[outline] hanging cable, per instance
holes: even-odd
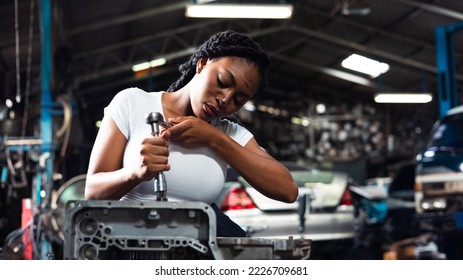
[[[21,135],[23,137],[25,137],[27,126],[29,111],[29,99],[31,88],[31,79],[32,81],[31,74],[32,53],[33,37],[33,24],[34,22],[35,0],[31,0],[30,10],[29,31],[29,38],[27,64],[27,75],[26,82],[25,97],[25,101],[23,117]]]
[[[18,0],[15,0],[15,44],[16,64],[16,82],[17,86],[16,91],[16,95],[15,99],[18,104],[21,100],[20,83],[20,67],[19,46],[19,33],[18,12]]]
[[[11,157],[10,151],[8,147],[6,147],[5,152],[7,163],[7,165],[11,174],[14,176],[16,176],[17,175],[16,170],[13,164]]]
[[[57,137],[61,137],[64,135],[63,143],[62,146],[60,154],[61,157],[64,158],[67,148],[69,141],[70,134],[71,130],[72,118],[72,105],[70,99],[70,97],[63,95],[62,95],[57,98],[57,102],[58,102],[63,106],[64,114],[64,118],[62,126],[60,128],[55,134]]]

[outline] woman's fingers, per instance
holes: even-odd
[[[163,137],[149,137],[142,140],[140,155],[140,163],[139,165],[140,171],[143,175],[142,176],[145,180],[149,180],[157,173],[163,171],[167,171],[170,169],[170,165],[168,164],[169,148],[168,150],[169,142]],[[169,135],[168,131],[165,135]]]

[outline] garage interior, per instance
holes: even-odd
[[[455,0],[365,0],[219,1],[126,0],[114,1],[0,0],[0,126],[2,178],[1,187],[1,242],[14,230],[21,227],[22,199],[33,197],[33,181],[39,173],[54,179],[48,183],[54,191],[71,179],[86,173],[90,153],[104,110],[116,93],[128,87],[137,87],[149,91],[163,91],[179,76],[178,67],[210,34],[229,29],[249,35],[259,43],[270,56],[269,84],[264,93],[253,101],[253,109],[242,108],[237,115],[242,124],[252,132],[259,144],[278,160],[295,162],[318,169],[347,172],[357,185],[364,185],[376,178],[393,178],[401,166],[415,162],[416,156],[424,147],[434,123],[449,109],[461,104],[463,80],[463,32],[457,32],[463,25],[463,2]],[[289,4],[294,8],[290,19],[189,18],[185,16],[186,4],[230,3],[251,4]],[[344,68],[341,61],[354,53],[388,64],[390,70],[375,77]],[[374,96],[384,93],[431,93],[432,101],[423,104],[375,103]],[[22,159],[23,152],[40,147],[42,157],[48,150],[55,160],[36,165]],[[133,72],[133,65],[165,57],[165,64]],[[450,72],[451,91],[445,88],[443,77]],[[437,31],[439,27],[447,34],[443,47]],[[27,144],[8,144],[12,140],[24,140]],[[437,61],[443,57],[451,58],[446,61]]]

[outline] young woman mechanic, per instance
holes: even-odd
[[[92,150],[86,180],[85,195],[87,199],[109,199],[143,201],[156,201],[153,186],[154,176],[159,172],[164,172],[167,184],[167,199],[174,200],[200,201],[210,204],[216,199],[224,184],[227,166],[231,166],[257,190],[268,197],[285,202],[294,202],[298,195],[298,189],[287,169],[262,149],[257,143],[250,132],[240,125],[222,118],[237,112],[243,105],[261,92],[266,85],[266,74],[268,66],[268,58],[257,43],[247,36],[233,31],[224,31],[212,36],[198,48],[188,60],[178,68],[183,75],[165,92],[146,92],[137,88],[130,88],[120,91],[105,109],[104,117]],[[162,130],[159,137],[151,136],[151,128],[145,121],[145,116],[151,112],[160,112],[166,121],[174,125]]]

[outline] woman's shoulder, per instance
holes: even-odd
[[[233,121],[233,119],[224,118],[217,120],[216,119],[215,123],[210,123],[225,133],[237,142],[243,146],[249,141],[249,139],[253,137],[253,134],[246,128],[241,124],[237,122]]]
[[[126,88],[116,93],[116,94],[113,99],[115,102],[130,103],[136,102],[136,103],[140,102],[144,100],[146,101],[151,100],[154,98],[158,98],[161,94],[163,92],[148,92],[142,89],[135,87],[129,87],[131,88]]]
[[[218,128],[224,127],[222,128],[233,126],[240,125],[236,122],[234,122],[227,118],[220,118],[222,119],[217,119],[211,122],[212,125]]]
[[[138,96],[156,96],[162,93],[163,92],[149,92],[144,90],[137,87],[129,87],[131,88],[126,88],[120,91],[115,95],[118,96],[131,96],[129,97]]]
[[[240,123],[232,119],[226,118],[221,118],[211,122],[212,125],[219,129],[228,134],[234,133],[237,131],[239,131],[245,129],[245,127]]]

